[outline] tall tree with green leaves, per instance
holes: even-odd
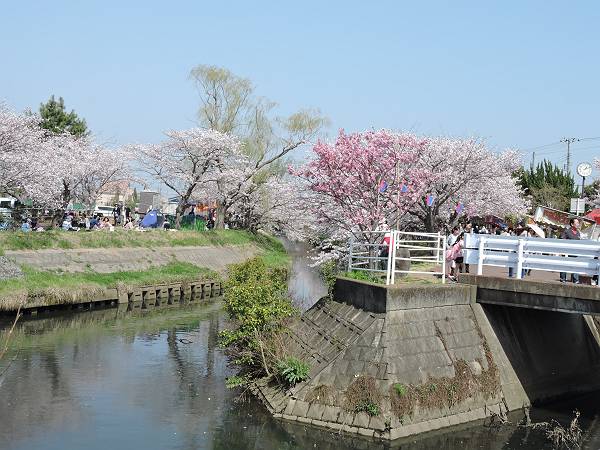
[[[285,160],[288,154],[316,136],[328,122],[317,110],[300,110],[286,117],[275,116],[275,103],[257,95],[253,84],[249,79],[237,76],[225,68],[206,65],[198,65],[190,71],[190,78],[197,87],[200,100],[200,106],[198,112],[198,123],[200,127],[239,137],[242,144],[241,148],[248,160],[244,168],[244,175],[237,178],[235,182],[224,183],[222,179],[216,182],[215,197],[217,201],[217,213],[216,228],[223,228],[225,218],[231,208],[247,199],[272,177],[281,176],[286,166]],[[229,170],[231,165],[225,162],[221,165],[224,171]]]
[[[53,94],[46,103],[42,103],[39,110],[41,118],[40,126],[56,134],[68,133],[75,136],[80,137],[88,135],[89,133],[85,119],[79,118],[75,111],[67,112],[62,96],[57,101]]]
[[[533,209],[537,206],[544,206],[564,211],[568,211],[570,204],[570,199],[579,197],[573,176],[565,172],[558,166],[547,160],[544,160],[535,167],[531,167],[527,170],[522,167],[516,174],[519,183],[526,195],[530,196]]]

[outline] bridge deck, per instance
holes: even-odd
[[[600,288],[595,286],[571,284],[540,280],[533,273],[531,278],[527,277],[522,280],[508,278],[504,275],[497,276],[462,274],[458,277],[460,283],[478,286],[476,297],[478,303],[500,305],[514,307],[545,310],[570,313],[600,315]],[[559,274],[550,273],[556,281]]]

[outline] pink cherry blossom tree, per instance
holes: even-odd
[[[451,227],[463,215],[469,217],[491,215],[500,216],[526,214],[528,205],[512,174],[522,165],[518,152],[510,150],[499,153],[490,152],[483,140],[473,138],[463,139],[438,137],[428,139],[416,163],[416,167],[436,175],[429,178],[423,187],[424,191],[432,196],[431,204],[427,205],[426,196],[421,197],[408,211],[426,231],[433,232]]]
[[[408,133],[395,133],[385,130],[347,134],[342,130],[333,144],[318,142],[313,148],[312,159],[302,167],[290,168],[290,172],[304,180],[309,188],[315,195],[310,206],[315,213],[320,223],[330,228],[341,230],[346,236],[353,235],[359,239],[370,238],[368,233],[375,230],[383,219],[392,225],[403,217],[422,197],[426,184],[434,175],[431,171],[417,165],[420,156],[427,144],[427,140]]]

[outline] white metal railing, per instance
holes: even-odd
[[[351,239],[349,243],[348,270],[350,272],[354,270],[386,274],[386,285],[394,284],[396,274],[415,274],[440,275],[444,284],[446,276],[445,258],[446,248],[446,241],[445,236],[439,233],[429,233],[409,232],[394,230],[363,233],[364,237],[362,240]],[[396,268],[398,261],[409,261],[410,265],[414,263],[432,263],[436,265],[441,265],[441,270],[427,271],[409,268],[408,270]]]
[[[463,252],[464,262],[468,264],[477,265],[477,274],[482,275],[484,265],[513,268],[518,279],[522,278],[522,270],[535,270],[593,275],[600,275],[600,242],[589,240],[578,240],[546,239],[534,237],[500,236],[494,235],[465,234],[465,239]]]

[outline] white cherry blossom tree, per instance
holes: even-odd
[[[168,139],[158,144],[140,145],[131,145],[127,147],[128,151],[135,155],[142,172],[164,184],[178,195],[178,205],[176,209],[176,226],[179,227],[182,216],[186,207],[194,196],[205,193],[209,183],[216,183],[223,179],[222,173],[226,170],[227,165],[234,162],[241,157],[239,150],[239,143],[236,138],[218,131],[196,128],[186,130],[165,132]]]

